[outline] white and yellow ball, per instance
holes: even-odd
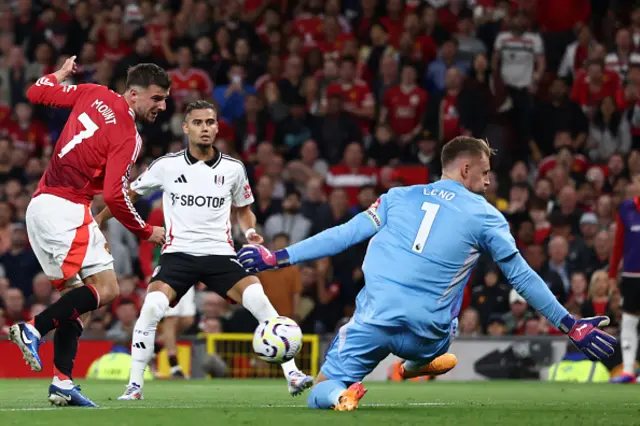
[[[266,362],[279,364],[293,359],[299,352],[302,346],[302,333],[298,324],[293,320],[287,317],[279,316],[266,320],[259,324],[255,331],[253,339],[253,348],[258,357]]]

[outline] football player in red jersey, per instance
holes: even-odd
[[[32,370],[40,371],[42,366],[38,353],[41,338],[54,329],[54,380],[49,389],[49,400],[56,405],[96,406],[93,402],[83,396],[72,381],[71,372],[82,327],[80,316],[108,304],[118,296],[119,289],[111,255],[104,237],[88,209],[95,194],[102,193],[105,202],[118,220],[129,230],[141,239],[160,245],[165,242],[165,229],[146,224],[133,206],[128,194],[129,173],[140,152],[142,140],[136,129],[136,120],[154,121],[160,111],[165,111],[171,81],[165,70],[153,64],[139,64],[128,71],[125,95],[119,95],[103,86],[93,84],[61,85],[76,70],[75,55],[65,61],[60,70],[40,78],[26,93],[32,103],[71,108],[71,113],[58,141],[49,164],[27,209],[26,220],[30,242],[42,268],[55,287],[63,293],[61,298],[27,323],[15,324],[10,331],[11,340],[19,346]]]

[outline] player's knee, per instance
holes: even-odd
[[[145,316],[152,323],[151,325],[157,324],[164,315],[169,305],[169,300],[165,294],[158,291],[154,291],[147,294],[141,312],[141,316]]]
[[[100,305],[103,306],[110,303],[118,297],[120,293],[120,289],[116,277],[114,270],[107,270],[88,277],[83,280],[86,285],[90,285],[94,287],[98,294],[100,299]]]

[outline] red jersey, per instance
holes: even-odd
[[[116,219],[130,231],[143,240],[147,240],[152,234],[153,228],[144,222],[135,209],[128,195],[128,187],[130,172],[140,152],[142,140],[136,129],[135,114],[123,97],[103,86],[94,84],[71,85],[65,86],[59,85],[54,75],[48,75],[39,79],[27,92],[27,97],[33,104],[42,104],[71,109],[71,113],[61,133],[48,166],[33,197],[45,193],[54,195],[76,203],[89,205],[96,194],[103,193],[104,200]]]
[[[359,188],[366,185],[376,185],[378,172],[376,168],[366,166],[362,166],[355,170],[350,169],[346,164],[341,164],[331,167],[326,179],[327,185],[331,188],[342,188],[346,190],[349,200],[349,205],[352,206],[356,205],[358,201],[357,199]]]
[[[587,77],[586,73],[583,72],[577,75],[572,88],[570,96],[571,100],[580,106],[588,117],[593,113],[593,108],[597,106],[601,100],[608,96],[616,97],[617,92],[620,85],[620,79],[616,72],[605,69],[601,86],[595,86],[591,85]]]
[[[345,43],[350,40],[354,39],[353,35],[349,33],[341,33],[336,39],[332,41],[326,40],[321,41],[317,43],[317,47],[322,51],[325,61],[330,60],[336,60],[336,61],[340,59],[342,50]]]
[[[376,104],[372,93],[367,85],[363,81],[357,80],[353,84],[341,83],[331,83],[327,86],[326,93],[326,97],[323,102],[326,103],[328,96],[336,94],[342,94],[344,108],[346,111],[349,107],[358,108],[364,108]],[[358,122],[363,135],[367,135],[370,133],[369,128],[371,120],[363,118],[358,118]]]
[[[397,85],[388,89],[385,93],[383,99],[383,105],[388,111],[387,120],[392,130],[399,136],[405,135],[411,133],[422,120],[425,113],[428,99],[428,95],[426,91],[417,86],[408,91],[403,91],[401,86]]]
[[[131,48],[125,41],[121,41],[117,47],[112,47],[104,43],[99,43],[96,47],[96,59],[98,62],[104,59],[106,59],[114,63],[118,62],[123,58],[133,53]]]
[[[307,13],[302,13],[293,21],[293,31],[302,37],[303,44],[307,46],[312,45],[322,40],[324,36],[323,31],[323,27],[324,21],[321,17]]]
[[[27,128],[22,128],[16,121],[9,121],[7,124],[7,134],[13,141],[15,146],[25,150],[31,154],[34,154],[38,150],[43,150],[50,145],[50,140],[48,130],[44,124],[34,119]]]
[[[462,130],[460,123],[460,117],[457,105],[457,95],[447,95],[443,97],[440,106],[440,130],[442,139],[447,141],[461,135]]]
[[[399,44],[399,39],[402,33],[404,24],[404,18],[402,18],[395,20],[387,16],[379,18],[380,23],[386,28],[389,36],[388,43],[397,48]]]
[[[558,163],[554,154],[543,159],[540,163],[538,171],[540,177],[545,177],[549,172],[555,168]],[[588,167],[588,163],[587,158],[580,154],[576,154],[574,157],[574,162],[570,172],[575,173],[582,174],[586,173]]]
[[[213,91],[213,85],[207,73],[201,69],[193,67],[183,74],[179,69],[173,69],[168,72],[172,80],[171,93],[179,109],[181,110],[190,92],[197,92],[201,98],[211,98]]]

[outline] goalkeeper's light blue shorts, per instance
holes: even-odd
[[[410,360],[426,364],[437,357],[447,352],[451,341],[451,335],[439,340],[425,339],[404,328],[375,326],[358,322],[352,318],[348,323],[341,327],[327,352],[321,371],[328,379],[340,381],[348,385],[352,383],[361,381],[383,360],[392,353],[406,360]]]

